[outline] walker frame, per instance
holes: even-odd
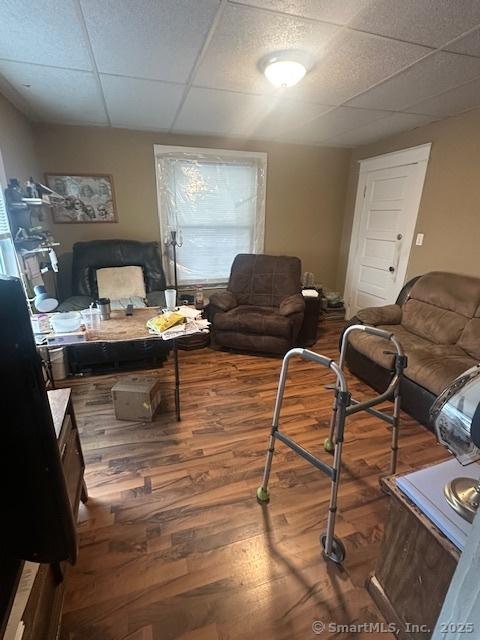
[[[398,441],[401,403],[400,386],[407,360],[402,348],[393,333],[372,326],[355,324],[346,328],[342,337],[339,363],[325,356],[303,348],[295,348],[288,351],[284,357],[280,374],[262,483],[257,490],[257,500],[261,503],[268,503],[269,499],[268,485],[273,459],[275,440],[279,440],[331,479],[331,488],[326,531],[320,536],[324,558],[341,565],[345,557],[345,548],[340,539],[335,536],[335,523],[337,507],[337,500],[341,471],[342,451],[346,418],[362,410],[392,425],[390,467],[389,474],[394,474],[396,470],[398,450]],[[279,421],[290,361],[295,355],[330,369],[336,375],[336,383],[333,387],[334,395],[329,435],[324,444],[325,451],[333,454],[333,465],[328,464],[308,451],[287,435],[279,430]],[[369,399],[361,401],[355,400],[350,394],[344,371],[345,358],[350,334],[356,330],[389,340],[395,348],[395,352],[385,352],[394,356],[394,373],[386,391]],[[389,399],[393,399],[393,415],[388,414],[373,407]]]

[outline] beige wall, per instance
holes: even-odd
[[[16,177],[24,182],[30,175],[37,176],[38,170],[34,149],[31,125],[25,116],[20,112],[0,93],[0,151],[2,155],[5,170],[6,178]]]
[[[345,279],[358,175],[358,160],[430,142],[432,147],[415,231],[425,234],[423,247],[412,246],[407,273],[407,279],[431,270],[443,270],[480,276],[479,246],[480,230],[480,110],[474,110],[462,115],[425,126],[406,133],[397,135],[374,144],[356,149],[352,154],[350,175],[346,201],[346,209],[339,258],[337,286],[343,290]]]
[[[71,224],[53,225],[54,236],[61,242],[63,251],[69,251],[75,241],[103,238],[128,238],[142,240],[159,239],[159,233],[153,153],[153,144],[164,144],[263,151],[268,152],[265,246],[266,252],[298,255],[302,260],[304,270],[314,271],[318,281],[330,286],[335,285],[339,243],[341,235],[350,158],[350,150],[269,143],[252,142],[230,139],[184,136],[119,129],[49,125],[34,125],[34,136],[37,155],[42,172],[108,173],[113,175],[119,223]]]

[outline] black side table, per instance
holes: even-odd
[[[305,306],[305,310],[303,322],[296,342],[301,346],[305,347],[313,345],[316,342],[321,308],[321,298],[319,294],[318,298],[304,296]]]

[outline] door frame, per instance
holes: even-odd
[[[414,164],[418,165],[416,188],[414,200],[415,215],[411,221],[410,228],[404,235],[405,241],[409,247],[409,257],[410,255],[423,188],[432,144],[425,144],[364,159],[358,161],[360,166],[359,170],[354,212],[348,257],[344,296],[346,312],[346,317],[350,319],[350,300],[352,292],[353,278],[353,270],[358,256],[359,244],[358,234],[364,208],[367,180],[368,174],[373,171],[398,167]],[[396,289],[398,294],[403,286],[408,265],[407,259],[398,271]]]

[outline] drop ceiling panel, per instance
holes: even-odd
[[[112,74],[135,76],[140,78],[166,80],[181,83],[186,81],[210,28],[219,4],[219,0],[100,0],[82,0],[82,6],[95,57],[99,71]]]
[[[403,43],[376,36],[343,30],[333,38],[323,56],[312,70],[292,92],[307,99],[327,104],[338,105],[370,87],[429,53],[430,50],[424,47]]]
[[[26,62],[87,70],[92,70],[84,33],[80,25],[73,0],[44,0],[40,1],[24,0],[2,0],[0,22],[0,58]]]
[[[430,56],[407,70],[358,97],[350,101],[348,105],[360,107],[384,109],[400,111],[425,99],[448,90],[458,85],[469,81],[480,75],[480,59],[472,57],[462,56],[441,51]]]
[[[285,141],[308,143],[317,144],[330,139],[341,133],[372,122],[388,115],[388,113],[383,111],[355,109],[344,107],[339,107],[289,132],[284,138]]]
[[[458,53],[472,55],[480,57],[480,29],[477,29],[468,35],[458,40],[452,44],[447,47],[448,51],[456,52]]]
[[[432,117],[413,114],[396,113],[354,130],[336,136],[327,141],[326,144],[345,146],[355,146],[372,143],[383,138],[427,124],[432,121]]]
[[[342,25],[348,24],[357,14],[368,8],[373,0],[238,0],[239,3],[298,16],[330,22]]]
[[[173,128],[174,132],[198,132],[210,134],[226,135],[230,134],[247,137],[272,138],[280,135],[297,125],[299,121],[313,119],[330,107],[287,100],[281,94],[276,97],[252,95],[210,89],[192,88],[189,92],[187,97]]]
[[[0,61],[0,72],[29,103],[37,116],[42,120],[53,122],[67,122],[104,125],[108,123],[95,75],[89,72],[54,68],[28,64]]]
[[[351,27],[406,41],[422,44],[434,47],[439,47],[480,23],[480,2],[476,0],[375,0],[351,21]]]
[[[194,79],[194,85],[206,87],[253,93],[272,93],[272,87],[258,69],[258,62],[264,55],[283,49],[301,49],[310,52],[314,57],[320,55],[326,44],[339,28],[335,26],[294,17],[272,13],[237,5],[227,5],[201,64]]]
[[[184,91],[184,85],[177,85],[163,82],[116,76],[112,76],[101,74],[101,81],[110,118],[113,126],[127,127],[150,128],[157,130],[168,130],[172,124]]]
[[[425,114],[429,114],[441,117],[445,117],[463,112],[473,108],[480,107],[480,78],[462,86],[411,106],[408,110],[414,113]]]

